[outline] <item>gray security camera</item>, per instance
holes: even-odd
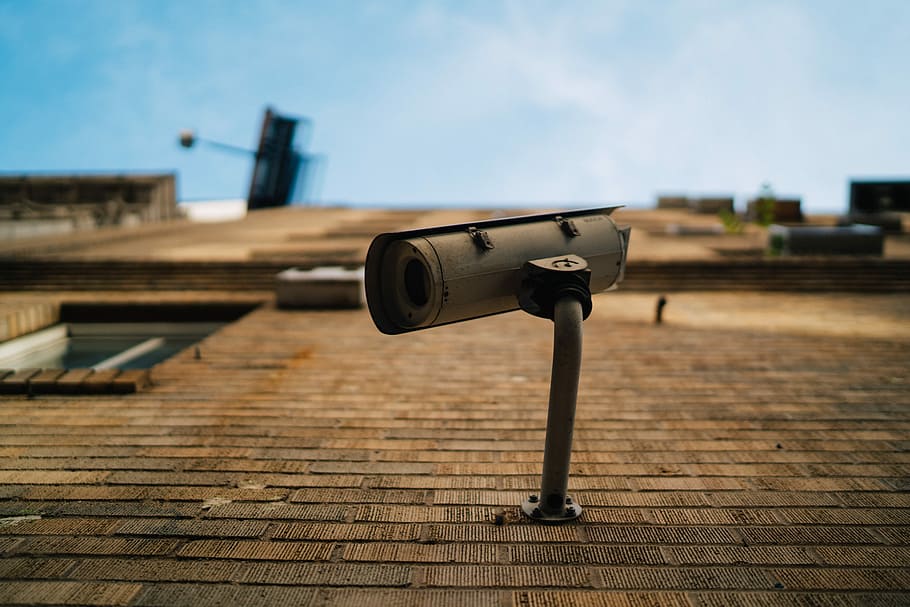
[[[558,270],[584,273],[590,293],[606,290],[622,280],[630,230],[618,227],[609,215],[619,206],[522,216],[382,234],[373,239],[365,264],[365,287],[370,314],[379,330],[387,334],[397,334],[520,309],[533,313],[535,306],[546,310],[548,303],[536,301],[528,282],[533,282],[537,268],[532,262],[544,260]]]
[[[546,441],[540,494],[529,495],[520,507],[533,520],[543,523],[561,523],[580,517],[582,508],[567,493],[573,429],[581,361],[582,323],[591,311],[591,293],[611,288],[623,279],[630,229],[618,227],[609,216],[618,206],[499,219],[377,235],[369,248],[365,270],[366,295],[371,316],[379,330],[390,335],[521,309],[534,315],[554,320],[554,349]]]

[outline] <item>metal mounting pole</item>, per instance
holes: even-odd
[[[523,512],[533,519],[545,523],[555,523],[564,522],[578,518],[582,510],[567,493],[573,431],[582,355],[582,337],[583,309],[582,302],[574,295],[564,295],[555,302],[553,310],[554,332],[554,343],[545,449],[540,494],[530,496],[522,505]]]

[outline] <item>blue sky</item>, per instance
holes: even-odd
[[[523,204],[650,203],[658,192],[754,194],[765,181],[779,193],[801,195],[808,211],[845,210],[848,178],[910,175],[910,74],[910,3],[904,0],[816,1],[679,0],[562,2],[518,1],[228,1],[0,0],[0,172],[177,171],[181,199],[244,198],[251,166],[247,159],[204,148],[184,150],[175,143],[179,129],[192,127],[203,137],[253,147],[264,106],[313,119],[309,149],[326,156],[320,199],[360,204],[511,203]]]

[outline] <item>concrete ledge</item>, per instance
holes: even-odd
[[[782,255],[863,255],[882,256],[884,247],[884,239],[881,227],[868,225],[856,225],[844,227],[796,226],[771,225],[768,230],[769,248],[773,254]]]
[[[56,369],[24,369],[20,370],[0,369],[0,394],[14,395],[85,394],[125,394],[141,391],[151,384],[149,370],[127,370],[111,369],[95,371],[91,369],[76,369],[72,370]]]
[[[321,267],[310,270],[291,268],[276,275],[276,296],[278,308],[336,309],[334,308],[355,308],[362,307],[364,300],[364,268],[353,270],[340,267]]]

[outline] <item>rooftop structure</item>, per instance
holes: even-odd
[[[694,230],[716,220],[679,211],[618,211],[616,220],[633,225],[626,279],[618,291],[595,296],[586,334],[569,489],[585,505],[582,518],[562,526],[541,526],[519,516],[519,502],[539,486],[550,366],[551,323],[519,312],[393,338],[376,332],[365,309],[283,310],[274,305],[274,274],[287,267],[356,266],[376,232],[491,217],[489,210],[399,211],[294,208],[257,211],[238,222],[140,227],[0,243],[0,326],[39,328],[71,305],[169,306],[198,314],[214,303],[254,305],[256,309],[150,370],[150,384],[133,394],[0,395],[0,603],[126,605],[324,604],[405,605],[618,605],[902,604],[910,597],[910,409],[909,246],[904,237],[888,237],[883,258],[765,258],[763,229],[732,236]],[[670,223],[691,225],[691,236],[668,233]],[[662,324],[653,322],[658,295],[665,297]]]
[[[178,218],[175,179],[174,174],[130,175],[29,175],[0,175],[0,242],[18,238],[64,234],[79,230],[90,230],[102,226],[134,225],[167,221]]]

